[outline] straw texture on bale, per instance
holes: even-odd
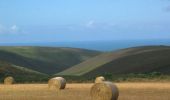
[[[14,83],[14,78],[12,77],[6,77],[4,80],[4,84],[6,85],[10,85]]]
[[[90,93],[92,100],[118,100],[119,92],[119,91],[116,85],[115,85],[111,82],[104,82],[102,83],[95,83],[92,87]]]
[[[98,77],[96,77],[95,82],[96,83],[101,83],[106,80],[105,79],[103,76],[102,76]]]
[[[66,80],[64,78],[60,77],[53,77],[55,78],[51,78],[48,82],[49,89],[50,88],[52,88],[53,87],[57,89],[65,89],[66,84]]]

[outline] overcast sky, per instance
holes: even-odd
[[[74,41],[82,41],[113,40],[146,39],[166,39],[170,38],[170,0],[0,0],[0,43],[4,43],[31,42],[51,42]]]

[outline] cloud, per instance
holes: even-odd
[[[114,28],[118,25],[116,23],[108,22],[99,22],[92,20],[89,21],[85,24],[85,28],[93,29],[102,30],[109,30]]]
[[[15,32],[19,32],[19,27],[15,25],[12,25],[10,28],[10,32],[17,33]]]
[[[3,25],[0,24],[0,34],[15,34],[20,32],[20,30],[18,26],[17,25],[13,25],[9,27],[7,27]]]
[[[0,34],[3,30],[3,28],[1,24],[0,27]]]
[[[6,29],[5,28],[4,26],[0,24],[0,33],[4,33]]]
[[[86,23],[86,27],[91,28],[93,28],[95,25],[95,21],[94,20],[90,20],[90,21]]]

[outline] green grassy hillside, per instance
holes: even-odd
[[[160,72],[166,74],[170,74],[170,60],[169,62],[170,56],[170,47],[168,46],[145,46],[143,47],[139,47],[129,48],[111,52],[104,53],[100,55],[87,60],[83,62],[68,69],[57,74],[58,75],[67,75],[80,76],[84,75],[93,76],[105,74],[109,73],[110,74],[119,74],[138,73],[143,73],[156,72]]]
[[[0,61],[4,61],[12,64],[18,66],[23,66],[23,67],[43,73],[49,74],[53,74],[64,70],[70,67],[88,59],[97,55],[101,53],[101,52],[91,50],[72,48],[64,48],[46,47],[0,47]]]
[[[34,81],[34,80],[39,81],[37,80],[41,81],[42,78],[48,77],[48,75],[46,74],[41,73],[30,69],[15,65],[12,64],[4,61],[0,61],[0,77],[1,83],[5,77],[10,76],[14,77],[16,81],[22,82],[23,81],[27,82]]]

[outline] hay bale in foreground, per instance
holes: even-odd
[[[118,100],[119,92],[119,91],[116,85],[115,85],[111,82],[104,82],[102,83],[95,83],[92,87],[90,93],[92,100]]]
[[[48,82],[48,84],[49,88],[54,87],[59,90],[61,89],[65,89],[66,84],[66,80],[62,77],[53,77],[55,78],[51,78]]]
[[[105,79],[103,76],[102,76],[98,77],[96,77],[95,82],[96,83],[101,83],[106,80]]]
[[[4,80],[4,84],[6,85],[10,85],[14,83],[14,78],[9,76],[10,77],[6,77]]]

